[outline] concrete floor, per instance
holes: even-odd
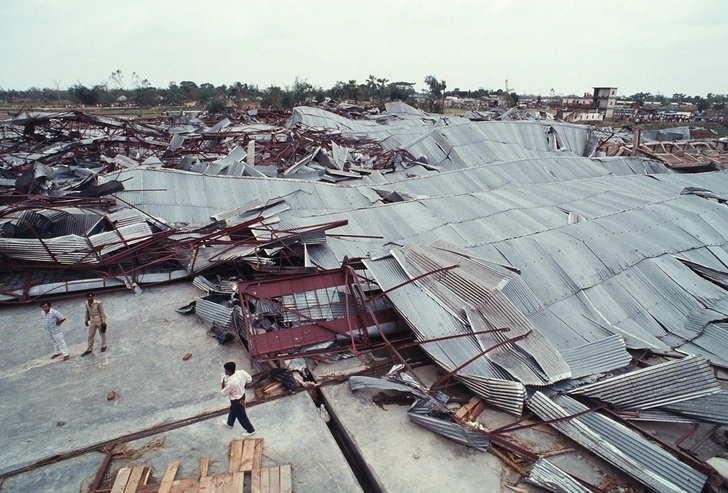
[[[109,326],[107,352],[99,353],[99,338],[93,354],[80,358],[87,344],[82,296],[52,303],[67,319],[63,327],[71,355],[70,361],[51,360],[52,346],[42,328],[39,305],[0,306],[0,475],[47,458],[113,440],[154,427],[225,410],[229,402],[218,394],[223,363],[233,360],[251,373],[246,353],[238,341],[219,346],[199,317],[174,312],[202,294],[190,282],[147,288],[138,297],[128,292],[97,293],[97,298],[105,303]],[[492,454],[471,449],[448,440],[410,422],[406,413],[409,405],[376,405],[365,392],[352,393],[345,382],[319,388],[346,440],[354,451],[354,459],[374,485],[360,485],[329,428],[322,420],[308,391],[249,406],[248,412],[260,438],[264,438],[263,467],[292,463],[294,492],[413,491],[476,491],[511,492],[507,484],[535,492],[541,490],[526,483]],[[152,478],[159,482],[170,462],[181,461],[176,478],[198,477],[200,458],[210,458],[210,475],[227,471],[229,441],[240,437],[241,427],[231,430],[222,426],[222,416],[214,416],[119,445],[113,451],[125,453],[113,459],[104,484],[109,488],[119,468],[141,465],[152,466]],[[60,493],[87,492],[105,454],[95,451],[8,477],[0,485],[0,492],[53,491]],[[609,478],[626,479],[617,470],[558,434],[531,429],[514,433],[512,440],[536,452],[576,446],[577,451],[550,458],[556,465],[595,485]],[[390,365],[384,360],[348,358],[331,364],[319,363],[312,371],[317,381],[340,378],[378,364]],[[514,417],[488,407],[478,420],[490,429],[514,422]],[[416,371],[426,383],[433,383],[440,375],[434,366],[425,366]],[[105,399],[110,390],[119,396],[111,402]],[[187,362],[182,359],[187,352],[193,355]]]
[[[83,448],[177,420],[228,408],[228,401],[219,395],[222,366],[226,361],[235,361],[251,372],[242,346],[237,342],[221,345],[207,335],[206,325],[195,315],[181,315],[174,311],[202,293],[189,283],[147,288],[138,297],[128,292],[98,293],[96,298],[104,302],[109,326],[106,353],[100,353],[98,339],[94,353],[80,358],[86,346],[86,329],[83,323],[83,296],[52,303],[67,319],[62,328],[71,354],[70,360],[49,359],[53,348],[42,328],[41,311],[37,304],[1,307],[0,357],[0,474],[12,471],[48,457]],[[248,414],[264,443],[264,456],[273,463],[293,463],[293,483],[298,491],[360,491],[357,481],[307,392],[251,407]],[[177,478],[199,475],[198,458],[211,458],[210,473],[227,468],[228,445],[243,429],[230,430],[219,424],[223,418],[218,417],[126,444],[131,450],[163,439],[163,445],[147,450],[138,460],[114,459],[110,471],[138,463],[153,466],[153,475],[160,479],[169,462],[182,461]],[[94,452],[7,478],[0,487],[0,491],[47,491],[75,493],[87,490],[104,455]],[[118,395],[116,400],[106,401],[107,392],[114,390]],[[193,356],[186,362],[182,358],[188,352]]]
[[[322,387],[323,396],[357,453],[361,457],[377,488],[384,492],[400,492],[405,491],[438,492],[452,490],[455,484],[459,491],[513,492],[507,485],[538,493],[544,490],[528,483],[493,454],[472,449],[449,440],[411,422],[407,416],[408,405],[376,404],[371,399],[378,391],[350,391],[346,382],[338,385]],[[513,432],[509,440],[536,453],[575,449],[571,452],[552,456],[549,460],[566,471],[592,484],[598,485],[612,478],[626,483],[630,481],[622,472],[549,427],[545,426]],[[328,365],[317,364],[312,372],[317,380],[350,375],[381,362],[368,359],[361,361],[351,358]],[[477,420],[489,430],[512,424],[517,418],[488,406]],[[442,376],[442,372],[431,364],[414,370],[425,385],[430,385]],[[469,398],[473,394],[460,386],[455,386],[447,392],[455,396]]]

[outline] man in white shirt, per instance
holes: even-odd
[[[245,386],[251,382],[252,378],[248,373],[243,370],[236,371],[236,365],[233,361],[224,364],[224,377],[222,383],[221,395],[229,397],[230,401],[230,412],[226,424],[228,427],[232,428],[236,417],[244,429],[243,436],[251,436],[256,432],[247,416],[244,405],[245,397]]]
[[[54,352],[50,359],[62,356],[64,361],[69,360],[69,353],[61,329],[61,325],[66,319],[56,310],[51,307],[51,302],[44,302],[40,305],[43,310],[43,314],[44,330],[51,340],[54,348]]]

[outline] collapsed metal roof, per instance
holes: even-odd
[[[566,396],[557,397],[554,402],[538,391],[528,402],[529,409],[545,421],[554,420],[551,425],[578,443],[605,459],[653,490],[668,493],[700,493],[708,477],[676,459],[672,455],[628,428],[598,413],[590,412],[574,417],[572,416],[587,411],[587,407]]]
[[[728,215],[728,173],[678,174],[652,160],[639,157],[593,157],[603,136],[589,127],[546,121],[475,122],[459,117],[426,114],[395,103],[384,113],[356,120],[318,108],[296,108],[285,126],[223,120],[207,125],[195,120],[141,125],[63,115],[26,115],[3,125],[2,164],[6,176],[17,177],[17,190],[1,189],[0,249],[2,301],[29,300],[36,296],[93,288],[167,281],[225,265],[253,269],[240,287],[262,319],[274,317],[274,327],[255,327],[243,310],[199,299],[200,315],[216,325],[245,324],[257,357],[268,358],[271,352],[298,351],[348,334],[355,349],[354,333],[378,325],[377,315],[352,317],[349,309],[399,314],[420,344],[439,366],[496,407],[520,415],[527,395],[536,393],[529,405],[545,421],[584,411],[574,399],[557,397],[558,406],[535,391],[541,387],[598,398],[619,408],[644,410],[721,424],[725,393],[710,374],[710,365],[728,367]],[[698,491],[705,477],[592,413],[553,424],[645,484],[661,491]],[[632,362],[628,349],[688,358],[620,375]],[[384,291],[389,307],[367,299],[349,300],[355,277],[369,292]],[[263,283],[266,274],[329,275],[312,281],[318,287],[302,289],[291,277]],[[346,258],[362,258],[368,272],[333,274]],[[22,143],[23,124],[44,127],[25,136],[51,144],[41,149]],[[678,376],[690,377],[678,393],[656,384]],[[208,294],[220,291],[199,280]]]

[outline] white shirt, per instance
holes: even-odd
[[[245,394],[245,385],[251,382],[252,378],[248,373],[243,370],[237,370],[234,374],[228,377],[224,387],[221,392],[222,396],[229,396],[230,400],[240,400]]]

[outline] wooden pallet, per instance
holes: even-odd
[[[263,439],[232,440],[229,455],[230,459],[229,466],[229,473],[238,472],[250,472],[261,467]]]
[[[292,469],[290,464],[277,467],[261,469],[263,438],[231,441],[229,456],[230,460],[228,473],[208,476],[209,459],[200,459],[200,477],[174,480],[180,464],[176,462],[169,464],[161,483],[146,484],[150,471],[150,467],[121,468],[118,473],[110,493],[243,493],[245,484],[244,477],[245,473],[251,473],[251,493],[292,493]]]
[[[292,493],[292,473],[290,464],[286,464],[282,466],[258,469],[251,472],[251,493]]]

